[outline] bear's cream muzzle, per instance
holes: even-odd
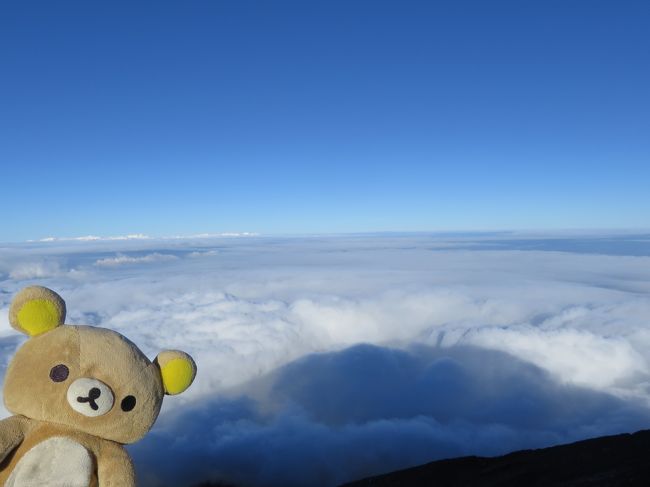
[[[67,400],[72,409],[86,416],[93,417],[101,416],[111,410],[114,403],[114,396],[111,390],[105,383],[93,378],[79,378],[70,384],[67,393]]]

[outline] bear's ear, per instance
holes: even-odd
[[[9,315],[10,322],[13,328],[32,337],[49,331],[63,324],[65,319],[66,311],[65,301],[55,292],[47,288],[39,286],[31,286],[20,291],[14,298],[10,306]]]
[[[160,372],[164,389],[166,394],[171,395],[179,394],[186,390],[192,383],[196,374],[196,365],[191,356],[184,352],[173,350],[168,350],[159,353],[154,362],[158,365]]]

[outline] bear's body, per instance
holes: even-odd
[[[12,428],[19,428],[24,435],[24,439],[2,464],[3,468],[0,472],[0,484],[6,487],[39,486],[94,487],[98,485],[98,477],[102,478],[102,485],[135,485],[133,468],[129,457],[122,445],[109,440],[105,440],[77,431],[72,428],[38,421],[19,416],[13,416],[0,422],[0,429],[5,431],[7,423],[13,423]]]
[[[196,366],[187,354],[177,351],[164,351],[152,362],[132,343],[120,334],[110,330],[85,326],[63,325],[65,305],[60,297],[46,288],[32,287],[24,290],[14,299],[10,311],[10,320],[13,326],[31,337],[18,351],[8,367],[4,388],[5,406],[16,415],[0,422],[0,484],[7,487],[46,486],[86,487],[133,486],[135,482],[132,461],[122,445],[136,441],[146,434],[157,418],[164,394],[177,394],[188,388],[195,376]]]
[[[89,451],[83,446],[67,437],[61,437],[55,436],[41,442],[27,451],[17,463],[4,486],[11,487],[23,485],[47,485],[54,479],[69,487],[84,487],[90,485],[96,479],[91,479],[93,472],[93,459]]]

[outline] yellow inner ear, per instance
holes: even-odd
[[[193,369],[192,365],[187,359],[181,358],[175,358],[166,363],[161,369],[162,380],[166,393],[171,395],[178,394],[182,392],[189,387],[193,379]]]
[[[55,328],[60,325],[60,310],[53,302],[43,299],[35,299],[25,303],[17,314],[18,324],[31,336],[35,336]]]

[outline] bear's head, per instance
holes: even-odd
[[[58,294],[44,287],[34,286],[23,289],[12,301],[9,314],[11,326],[31,337],[16,353],[8,368],[4,385],[4,401],[8,411],[37,420],[65,425],[88,434],[125,444],[137,441],[151,428],[157,417],[165,394],[179,394],[189,387],[195,377],[196,365],[188,354],[178,351],[163,351],[152,362],[131,342],[119,333],[106,329],[88,326],[64,325],[66,309],[64,301]]]

